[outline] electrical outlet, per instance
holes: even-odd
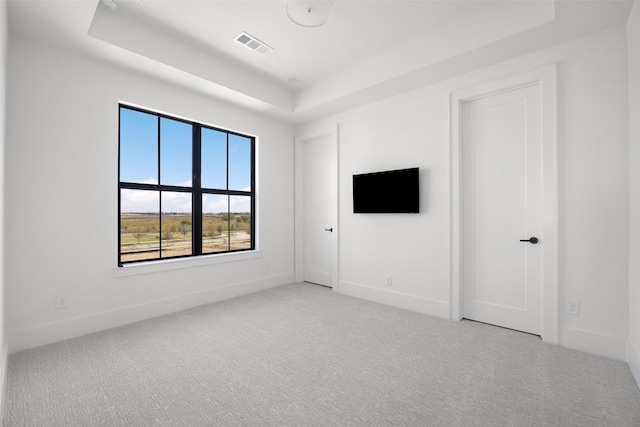
[[[576,300],[567,300],[567,313],[571,315],[579,315],[580,311],[580,302]]]
[[[386,276],[386,285],[388,286],[392,286],[393,280],[391,275],[387,275],[389,276]]]
[[[56,309],[64,309],[68,308],[68,300],[66,296],[67,295],[57,295],[56,298]]]

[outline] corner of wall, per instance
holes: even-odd
[[[5,338],[2,347],[0,350],[0,422],[3,422],[4,416],[5,401],[7,385],[8,359],[8,344]],[[6,337],[6,333],[2,334]]]
[[[630,370],[639,388],[640,388],[640,353],[634,346],[631,341],[628,340],[627,343],[626,360]]]
[[[4,193],[5,155],[4,157],[5,145],[6,87],[7,54],[8,48],[8,31],[7,2],[3,0],[0,4],[0,116],[0,423],[2,423],[4,418],[4,405],[6,393],[5,392],[7,380],[8,364],[8,339],[5,315],[6,310],[5,293],[4,264]]]
[[[637,184],[640,177],[638,170],[640,166],[640,125],[636,119],[640,111],[640,78],[638,74],[640,70],[640,11],[640,0],[635,0],[632,7],[627,23],[628,96],[629,120],[629,198],[630,204],[629,260],[628,307],[629,313],[628,336],[626,352],[626,360],[638,386],[640,387],[640,267],[636,261],[640,253],[640,221],[637,217],[640,213],[640,185]]]

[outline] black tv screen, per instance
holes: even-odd
[[[353,175],[353,195],[354,213],[419,213],[419,169],[415,168]]]

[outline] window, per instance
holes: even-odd
[[[124,105],[119,105],[119,217],[118,256],[120,266],[126,263],[250,250],[255,249],[255,137],[248,136]]]

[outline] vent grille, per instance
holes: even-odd
[[[263,42],[245,32],[243,32],[235,38],[235,41],[244,46],[262,55],[264,55],[272,52],[274,49]]]

